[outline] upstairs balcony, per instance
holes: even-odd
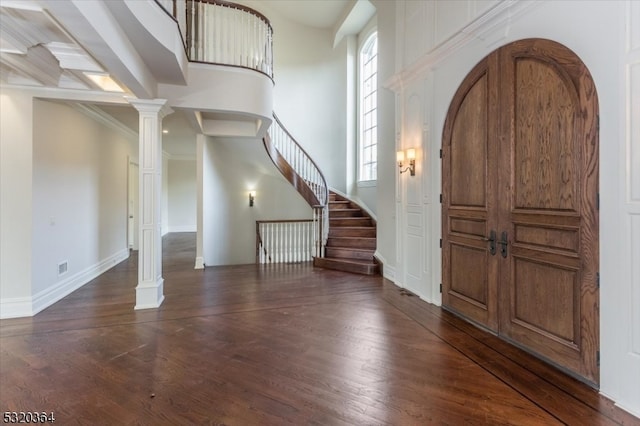
[[[267,17],[247,7],[220,0],[131,0],[109,1],[39,0],[5,2],[0,7],[2,22],[0,53],[2,85],[30,86],[39,96],[106,104],[128,104],[126,98],[152,99],[159,98],[167,99],[172,108],[185,114],[196,132],[212,136],[251,137],[262,139],[272,120],[273,97],[273,80],[272,29]],[[96,81],[96,77],[101,81],[108,80],[115,83],[106,88]]]

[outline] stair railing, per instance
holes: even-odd
[[[256,221],[256,263],[293,263],[311,261],[314,254],[313,224],[311,219],[303,219],[301,220],[270,220]]]
[[[329,231],[328,202],[329,198],[329,190],[324,176],[317,165],[281,123],[276,114],[274,114],[274,121],[263,141],[266,149],[273,162],[283,175],[297,190],[313,209],[314,256],[323,257]]]

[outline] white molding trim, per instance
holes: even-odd
[[[0,300],[0,319],[18,318],[25,317],[30,317],[34,315],[32,308],[32,297],[21,297],[19,298],[7,298]]]
[[[99,276],[117,264],[125,260],[129,257],[129,248],[124,248],[118,252],[91,266],[75,274],[64,280],[60,281],[30,297],[4,299],[0,301],[0,317],[1,319],[33,316],[70,294]]]
[[[91,118],[121,133],[125,137],[133,141],[138,142],[139,135],[121,122],[94,105],[81,104],[77,103],[69,103],[68,105]]]
[[[637,411],[633,409],[636,407],[630,407],[625,404],[621,404],[617,402],[614,405],[627,412],[636,417],[640,418],[640,411]]]
[[[46,99],[53,99],[70,102],[74,101],[78,102],[101,103],[106,103],[120,105],[129,105],[122,93],[109,92],[105,92],[94,90],[82,90],[53,87],[36,86],[13,84],[0,84],[0,90],[3,92],[12,90],[31,95],[31,96]]]
[[[477,39],[486,41],[490,45],[495,44],[497,40],[489,37],[489,33],[499,27],[509,28],[512,19],[528,11],[542,2],[539,0],[509,0],[500,2],[467,24],[447,39],[435,46],[413,64],[402,71],[393,75],[383,83],[383,87],[400,94],[407,85],[420,78],[432,69],[436,67],[446,58],[462,48],[471,41]],[[506,37],[507,33],[502,36]]]

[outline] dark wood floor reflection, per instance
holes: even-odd
[[[578,425],[639,424],[635,418],[619,410],[596,392],[486,333],[402,291],[381,277],[368,277],[312,268],[311,264],[230,266],[193,270],[195,234],[171,234],[165,238],[164,272],[166,301],[158,310],[133,311],[137,275],[135,255],[33,318],[0,321],[0,410],[5,411],[54,411],[57,424],[115,425],[128,424],[163,425],[215,424],[234,425],[342,425],[505,424],[528,425],[574,424]]]

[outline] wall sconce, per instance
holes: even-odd
[[[401,174],[405,172],[409,171],[411,176],[415,176],[415,164],[416,152],[414,148],[410,148],[406,150],[406,157],[409,161],[409,165],[403,170],[403,165],[405,158],[405,151],[397,151],[397,160],[400,171]]]
[[[252,207],[254,206],[254,201],[256,192],[254,191],[250,191],[249,194],[249,206]]]

